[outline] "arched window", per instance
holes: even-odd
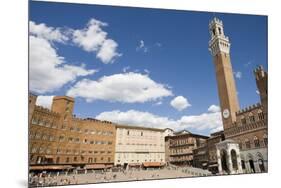
[[[30,139],[34,139],[35,135],[36,134],[32,131],[29,132],[29,137]]]
[[[44,153],[44,147],[42,145],[39,149],[39,153]]]
[[[268,143],[268,139],[266,133],[263,137],[264,146],[266,146],[267,148]]]
[[[254,139],[254,144],[256,148],[259,148],[260,147],[260,143],[258,138],[255,136]]]
[[[35,146],[31,148],[31,153],[36,153],[37,151],[37,147]]]
[[[35,117],[33,117],[32,120],[32,124],[37,124],[38,123],[38,119]]]
[[[241,118],[241,123],[242,125],[246,125],[246,119],[243,115]]]
[[[57,154],[60,154],[61,153],[61,149],[59,147],[57,150]]]
[[[44,134],[42,136],[42,140],[47,140],[48,139],[48,135]]]
[[[77,162],[77,157],[74,157],[74,162]]]
[[[215,29],[212,30],[214,36],[216,33]]]
[[[38,121],[39,126],[40,125],[43,125],[43,119],[40,118]]]
[[[249,140],[247,138],[245,141],[245,145],[247,149],[250,149],[251,148],[251,144]]]
[[[222,34],[220,26],[219,28],[218,26],[219,34]]]
[[[88,158],[88,163],[92,163],[93,161],[93,159],[92,158]]]
[[[60,157],[57,157],[56,160],[57,165],[60,161]]]
[[[251,123],[254,123],[255,122],[255,118],[253,114],[251,112],[249,115],[249,119]]]
[[[259,120],[263,120],[264,118],[264,113],[262,111],[258,112],[258,114]]]
[[[64,141],[64,137],[65,139],[64,135],[61,135],[59,138],[59,139],[60,142]]]
[[[41,139],[41,134],[42,133],[38,132],[36,133],[35,134],[35,138],[37,139]]]

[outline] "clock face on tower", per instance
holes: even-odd
[[[225,119],[229,117],[230,114],[228,109],[224,109],[223,114],[223,116]]]

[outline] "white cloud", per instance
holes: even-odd
[[[145,41],[141,40],[139,46],[139,48],[143,48],[144,46],[144,42]]]
[[[36,105],[45,107],[46,108],[51,109],[51,107],[53,99],[54,96],[38,96],[36,101]]]
[[[165,128],[169,127],[175,129],[176,129],[178,125],[176,121],[173,120],[166,117],[163,117],[152,114],[148,112],[143,112],[134,110],[130,110],[125,112],[122,112],[118,110],[114,110],[116,111],[104,112],[95,117],[98,119],[102,120],[106,120],[121,124],[130,125],[141,126],[157,128]]]
[[[260,93],[257,89],[256,92],[256,94],[260,95]]]
[[[144,51],[142,52],[146,53],[148,52],[148,48],[149,47],[145,46],[144,40],[140,40],[139,43],[140,44],[136,47],[136,51]]]
[[[154,44],[158,47],[162,47],[162,44],[158,42],[157,42]]]
[[[117,50],[118,45],[114,40],[110,39],[107,37],[108,33],[103,30],[102,27],[108,26],[108,24],[95,19],[91,19],[88,23],[86,28],[79,30],[79,29],[73,31],[73,42],[84,49],[85,51],[90,52],[96,52],[96,55],[104,64],[113,63],[116,58],[122,55],[123,54],[118,53]]]
[[[247,67],[251,65],[252,63],[252,61],[249,61],[243,65],[246,67]]]
[[[146,69],[144,69],[144,71],[146,74],[150,74],[150,71]]]
[[[118,44],[114,41],[110,39],[106,39],[108,40],[105,40],[97,54],[97,57],[102,60],[101,61],[105,63],[109,63],[114,61],[114,58],[119,57],[122,55],[118,53],[117,54],[117,50]]]
[[[140,73],[129,72],[127,73],[121,73],[103,77],[96,81],[94,80],[84,79],[76,83],[73,87],[68,90],[67,95],[74,97],[83,97],[89,102],[96,100],[103,100],[115,102],[134,103],[141,103],[149,101],[153,101],[167,96],[171,96],[174,94],[162,84],[158,83],[153,80],[147,75],[140,74]]]
[[[43,23],[37,24],[35,22],[31,21],[29,23],[29,30],[30,34],[35,36],[41,38],[48,40],[48,41],[63,42],[67,41],[68,39],[67,35],[62,32],[62,29],[58,28],[56,28],[45,26],[47,25]]]
[[[209,105],[208,112],[214,112],[212,113],[219,112],[220,112],[220,107],[216,105],[211,105],[210,107]]]
[[[55,30],[54,28],[50,29],[44,24],[40,26],[39,30],[34,22],[31,22],[33,26],[32,27],[38,29],[34,29],[33,33],[37,33],[39,34],[29,36],[29,42],[30,47],[29,54],[29,69],[30,73],[29,76],[30,86],[30,90],[39,93],[52,92],[60,88],[68,82],[75,81],[77,77],[90,75],[96,72],[96,70],[87,70],[84,65],[77,66],[71,65],[66,64],[64,57],[58,55],[56,50],[51,41],[61,41],[59,35],[51,34]],[[48,30],[45,32],[42,30],[44,29]]]
[[[185,97],[181,96],[178,96],[174,98],[170,103],[171,106],[179,111],[181,111],[190,106],[191,106],[191,105]]]
[[[130,110],[125,112],[122,112],[118,110],[113,110],[115,111],[103,112],[96,116],[97,119],[111,121],[120,124],[128,125],[141,126],[157,128],[171,128],[177,131],[185,129],[191,129],[197,132],[214,132],[222,129],[222,125],[221,116],[220,112],[210,113],[205,113],[197,115],[189,116],[183,116],[177,120],[172,119],[165,117],[160,116],[147,112],[138,111],[134,110]]]
[[[234,72],[234,76],[238,79],[241,79],[242,77],[242,72],[238,71],[239,72]]]
[[[154,104],[156,105],[159,106],[157,105],[162,105],[164,103],[162,101],[158,101],[158,102]]]
[[[130,68],[130,66],[127,66],[122,69],[122,70],[124,73],[128,71]]]
[[[210,132],[214,132],[217,130],[222,128],[221,112],[216,112],[214,113],[205,113],[198,115],[188,116],[184,116],[179,120],[177,121],[179,122],[181,126],[185,127],[187,129],[191,129],[189,128],[195,129],[199,131],[208,130],[210,130]]]

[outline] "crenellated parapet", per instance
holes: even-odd
[[[262,107],[261,104],[262,103],[257,103],[252,105],[251,105],[239,110],[239,111],[236,112],[236,114],[237,116],[248,113],[254,110],[259,109]]]
[[[267,74],[264,70],[263,66],[261,65],[258,66],[258,67],[253,70],[255,71],[253,71],[255,75],[257,80],[259,80],[265,77],[266,75],[267,77]]]
[[[35,106],[35,111],[47,114],[49,115],[60,116],[60,114],[56,112],[50,110],[50,109],[40,106]]]

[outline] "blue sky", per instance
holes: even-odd
[[[219,105],[214,67],[208,47],[209,36],[208,23],[214,17],[213,13],[170,10],[117,7],[60,3],[36,2],[30,2],[30,9],[30,38],[30,90],[34,93],[43,97],[40,104],[48,106],[50,100],[49,96],[70,94],[75,98],[75,104],[74,113],[81,117],[94,117],[122,123],[163,128],[168,126],[176,130],[187,129],[197,133],[207,134],[221,128],[220,113],[215,106]],[[237,86],[240,108],[258,102],[259,98],[252,70],[258,65],[263,65],[267,71],[267,17],[261,16],[216,13],[215,16],[223,21],[225,35],[230,38],[231,46],[231,59]],[[84,36],[91,28],[99,32],[92,32],[91,35]],[[129,98],[125,96],[125,89],[133,96]],[[181,95],[175,103],[171,106],[171,101]],[[102,40],[97,41],[94,39],[103,36]],[[118,88],[111,92],[110,86]],[[96,96],[97,88],[102,88]],[[91,38],[96,45],[89,43]],[[207,109],[213,104],[213,109]],[[131,86],[134,92],[130,92]],[[53,69],[48,71],[48,67]],[[147,93],[152,93],[148,97]],[[57,73],[56,69],[60,69]]]

